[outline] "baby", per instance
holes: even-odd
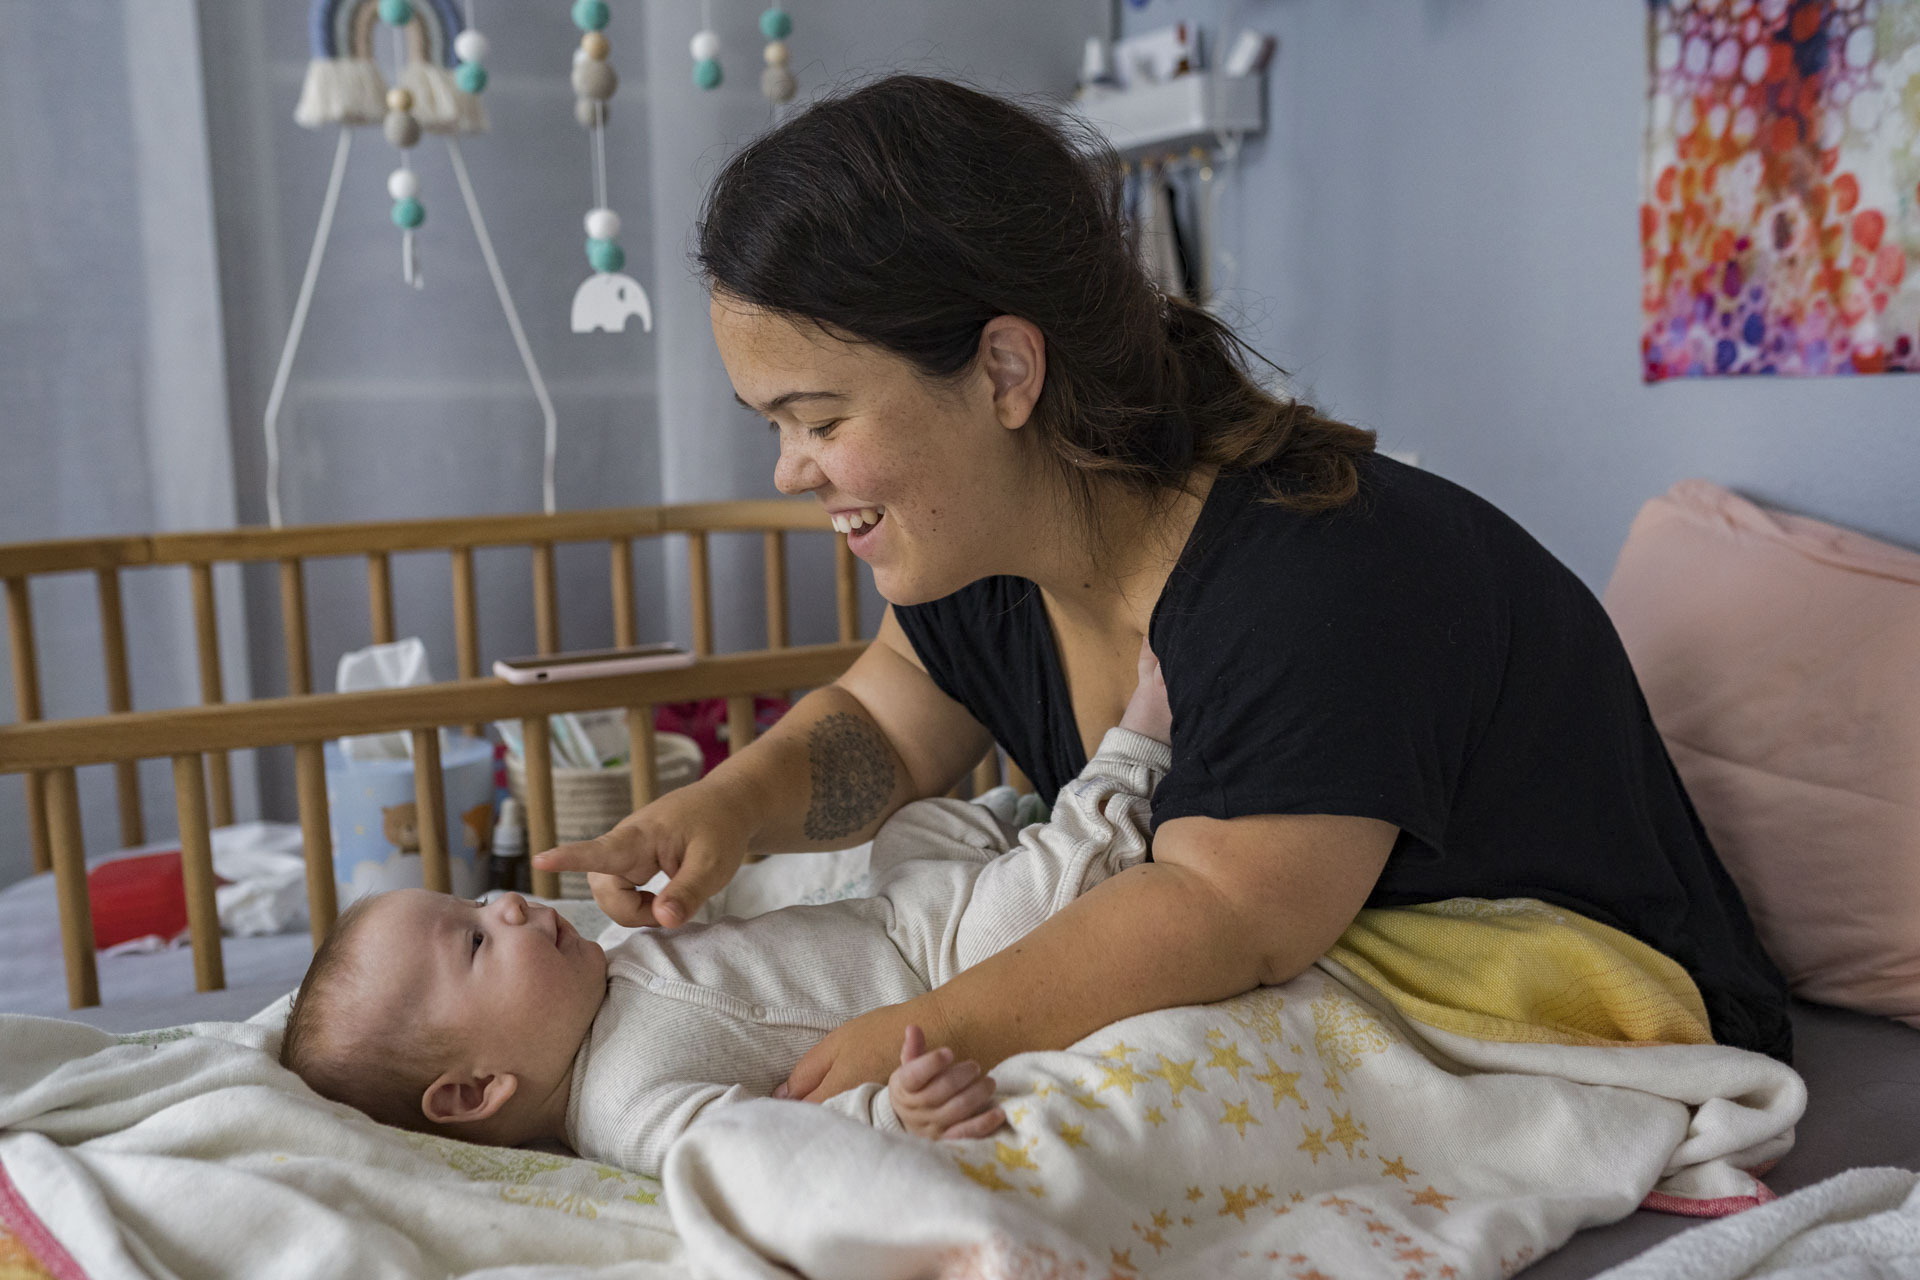
[[[1061,790],[1049,821],[1015,832],[981,805],[937,798],[905,805],[879,830],[871,850],[874,897],[782,909],[749,919],[633,931],[605,948],[581,936],[555,910],[509,893],[483,904],[416,889],[365,899],[344,913],[312,961],[290,1015],[280,1059],[317,1091],[386,1123],[499,1145],[559,1141],[585,1157],[657,1176],[670,1143],[710,1106],[770,1095],[821,1036],[862,1013],[919,996],[1011,944],[1081,893],[1147,856],[1148,798],[1169,764],[1170,715],[1158,667],[1143,647],[1140,681],[1122,719],[1078,778]],[[979,1137],[1001,1125],[991,1079],[908,1030],[900,1066],[886,1088],[864,1084],[824,1104],[862,1122],[932,1137]]]

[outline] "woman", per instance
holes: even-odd
[[[891,604],[875,642],[837,683],[808,695],[769,733],[700,782],[662,797],[598,840],[554,850],[539,865],[595,871],[595,897],[617,921],[674,926],[729,880],[749,851],[841,848],[865,840],[904,801],[947,791],[996,740],[1050,799],[1121,716],[1144,636],[1162,662],[1174,716],[1174,766],[1154,798],[1153,860],[1100,885],[1017,944],[922,999],[880,1010],[831,1033],[794,1071],[789,1091],[815,1100],[888,1075],[908,1025],[987,1067],[1020,1050],[1060,1048],[1126,1015],[1226,997],[1301,973],[1363,908],[1464,897],[1538,897],[1626,931],[1674,957],[1698,982],[1717,1040],[1787,1057],[1786,995],[1663,750],[1620,644],[1593,594],[1517,525],[1460,487],[1374,454],[1372,435],[1271,395],[1249,379],[1236,337],[1208,314],[1158,295],[1138,267],[1124,229],[1111,156],[1012,104],[937,80],[897,76],[814,106],[736,155],[711,190],[699,236],[715,338],[737,395],[779,433],[778,488],[825,504]],[[672,878],[657,900],[633,891],[659,869]]]

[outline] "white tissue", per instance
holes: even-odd
[[[424,642],[415,636],[394,643],[378,645],[342,654],[336,671],[336,691],[341,693],[407,687],[432,683]],[[411,758],[411,736],[403,731],[341,738],[340,744],[343,755],[350,761]]]

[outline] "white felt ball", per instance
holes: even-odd
[[[391,198],[397,201],[418,196],[420,185],[417,174],[410,169],[402,168],[392,171],[387,181],[387,189]]]
[[[693,37],[689,47],[694,61],[704,61],[718,57],[721,47],[718,34],[711,30],[702,30]]]
[[[613,210],[605,208],[595,208],[585,215],[585,230],[589,238],[604,240],[613,240],[617,238],[621,227],[620,217]]]
[[[454,39],[454,50],[458,61],[477,63],[484,63],[491,48],[486,37],[477,30],[468,29],[460,32]]]

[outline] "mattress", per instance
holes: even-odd
[[[1893,1166],[1920,1171],[1920,1036],[1920,1031],[1887,1019],[1796,1001],[1791,1014],[1795,1032],[1795,1065],[1808,1084],[1807,1112],[1797,1130],[1795,1147],[1764,1180],[1776,1194],[1784,1195],[1856,1166]],[[1566,1246],[1525,1270],[1526,1280],[1585,1280],[1698,1223],[1695,1219],[1641,1210],[1618,1222],[1578,1233]]]

